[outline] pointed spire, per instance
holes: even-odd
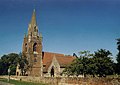
[[[29,24],[33,25],[37,25],[36,18],[36,12],[34,8],[31,21],[31,23]]]

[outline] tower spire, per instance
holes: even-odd
[[[36,12],[34,8],[33,12],[32,17],[30,24],[34,26],[35,25],[37,25],[36,16]]]
[[[36,18],[36,12],[34,8],[32,15],[32,16],[28,29],[28,33],[30,37],[34,36],[37,37],[38,35],[38,28]]]
[[[28,67],[30,64],[30,68],[27,70],[26,74],[27,72],[28,76],[42,76],[43,71],[41,70],[43,69],[42,66],[43,66],[42,63],[42,35],[39,36],[37,23],[36,18],[36,12],[34,8],[32,15],[31,20],[28,27],[28,33],[26,37],[24,38],[23,45],[23,51],[22,51],[24,55],[25,55],[28,62],[28,66],[27,64]]]

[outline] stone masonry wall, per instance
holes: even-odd
[[[44,78],[36,77],[22,76],[11,76],[11,79],[19,80],[23,81],[36,82],[48,83],[50,85],[120,85],[120,78],[77,78],[73,77],[75,78],[67,77],[59,77],[55,78],[51,77],[53,78],[49,77]]]

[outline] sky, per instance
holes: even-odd
[[[37,24],[39,29],[39,32],[41,32],[43,36],[43,51],[51,52],[60,53],[68,55],[72,55],[74,53],[78,54],[78,52],[86,50],[88,50],[92,53],[97,50],[102,48],[103,49],[109,50],[113,55],[113,59],[115,60],[116,55],[118,52],[116,43],[117,43],[116,39],[120,37],[120,0],[0,0],[0,56],[13,52],[18,53],[22,51],[22,45],[24,34],[27,33],[28,29],[28,25],[30,22],[33,10],[34,9],[36,9]]]

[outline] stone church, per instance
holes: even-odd
[[[28,27],[28,31],[27,35],[24,36],[22,51],[22,53],[26,58],[28,62],[28,65],[29,67],[26,73],[29,76],[42,76],[46,77],[44,76],[50,77],[51,75],[56,76],[61,76],[62,71],[64,70],[65,66],[71,63],[75,58],[74,56],[65,56],[67,55],[57,53],[45,52],[42,51],[42,34],[39,34],[38,29],[36,18],[36,13],[34,9],[31,20]],[[21,70],[19,69],[19,65],[18,65],[16,70],[16,74],[19,75],[21,74]]]

